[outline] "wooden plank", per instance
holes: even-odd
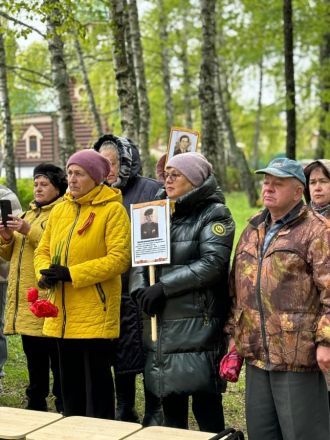
[[[28,433],[57,421],[63,417],[61,414],[55,413],[36,411],[16,408],[8,407],[0,407],[0,439],[24,439]]]
[[[213,433],[181,429],[171,428],[155,426],[145,428],[138,432],[132,435],[127,439],[132,440],[193,440],[207,440],[211,438],[217,434]]]
[[[119,440],[125,438],[142,429],[141,425],[136,423],[122,422],[97,418],[74,416],[64,418],[58,422],[33,432],[27,436],[27,440],[106,440]]]

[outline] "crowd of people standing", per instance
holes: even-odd
[[[330,437],[330,223],[330,160],[315,160],[304,169],[299,162],[285,158],[275,159],[255,173],[263,175],[262,192],[263,210],[251,218],[239,239],[230,265],[235,229],[235,224],[213,172],[212,164],[199,152],[184,152],[162,161],[162,182],[143,177],[138,149],[130,139],[105,134],[89,149],[76,152],[68,159],[65,170],[50,164],[40,164],[34,170],[34,198],[27,212],[14,212],[6,225],[0,222],[0,257],[10,262],[4,334],[21,334],[28,367],[27,408],[46,411],[50,369],[53,375],[53,393],[56,398],[56,409],[66,416],[77,415],[140,422],[135,406],[136,375],[143,373],[145,410],[142,422],[143,426],[160,425],[187,429],[189,400],[200,431],[219,432],[225,428],[222,394],[226,389],[226,382],[219,374],[219,363],[229,349],[245,360],[246,375],[245,400],[247,431],[250,440],[323,440]],[[130,204],[165,199],[169,199],[171,263],[157,266],[154,284],[150,285],[146,266],[130,267]],[[34,286],[50,298],[57,310],[57,316],[38,318],[30,312],[26,289]],[[152,341],[150,319],[157,315],[157,341]],[[152,211],[145,211],[147,230],[152,222]],[[149,234],[144,240],[156,238]]]

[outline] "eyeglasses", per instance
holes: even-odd
[[[169,178],[173,181],[175,181],[177,178],[182,176],[182,174],[174,173],[170,173],[164,172],[164,178],[165,180]]]

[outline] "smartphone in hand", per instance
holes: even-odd
[[[1,220],[4,226],[7,227],[7,221],[12,219],[8,216],[13,213],[12,212],[11,201],[6,199],[2,199],[1,201],[0,199],[0,204]]]

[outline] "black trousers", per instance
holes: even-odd
[[[64,416],[85,416],[109,419],[114,419],[115,415],[114,402],[114,385],[110,366],[112,362],[113,342],[107,339],[58,339],[60,370],[64,411]]]
[[[55,405],[58,412],[63,411],[59,369],[59,362],[56,338],[41,337],[21,335],[23,349],[27,359],[27,364],[29,376],[29,384],[25,391],[28,398],[28,409],[47,411],[47,407],[46,398],[49,393],[49,381],[50,377],[49,373],[51,368],[53,376],[53,385],[52,392],[55,397]]]
[[[222,403],[222,394],[194,393],[192,396],[192,410],[201,431],[212,432],[216,433],[222,431],[224,428],[224,417]],[[184,429],[188,429],[188,413],[189,395],[187,394],[181,395],[171,394],[163,398],[164,426]]]

